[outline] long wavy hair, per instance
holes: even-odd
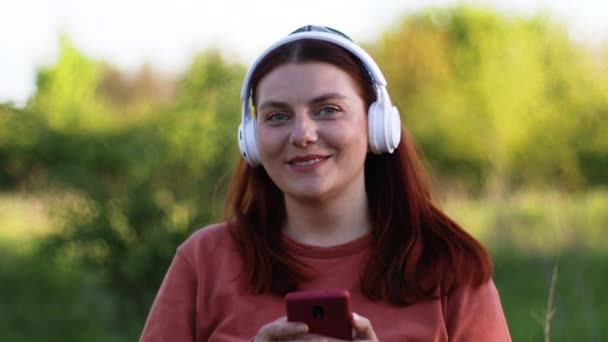
[[[426,175],[409,134],[402,125],[400,143],[393,154],[367,155],[364,168],[365,178],[372,228],[372,250],[360,280],[361,291],[371,300],[385,300],[396,305],[405,306],[418,301],[447,295],[457,287],[466,284],[478,286],[489,280],[492,270],[491,259],[483,246],[432,203]],[[254,293],[268,292],[281,295],[298,289],[299,285],[315,276],[307,266],[296,260],[282,244],[281,230],[287,220],[283,194],[270,178],[263,167],[252,167],[239,158],[227,192],[226,203],[226,218],[238,246],[244,266],[243,283],[246,289]],[[287,63],[322,62],[334,65],[351,75],[357,82],[361,95],[368,105],[376,98],[368,73],[355,56],[342,48],[330,43],[314,40],[300,40],[278,47],[259,64],[252,79],[252,95],[255,108],[256,86],[262,78],[277,66]]]

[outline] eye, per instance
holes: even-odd
[[[266,116],[266,121],[275,122],[281,122],[289,119],[289,116],[286,114],[282,112],[275,112],[271,113]]]
[[[326,107],[322,107],[318,112],[319,115],[324,116],[330,116],[334,115],[340,111],[338,107],[332,106],[324,106]]]

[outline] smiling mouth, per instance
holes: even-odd
[[[328,156],[312,156],[307,158],[297,157],[288,162],[288,164],[294,166],[298,167],[302,167],[311,166],[322,162],[328,159],[330,157]]]
[[[316,158],[314,159],[303,161],[290,162],[291,165],[300,166],[306,166],[315,164],[320,162],[326,158]]]

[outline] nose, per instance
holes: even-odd
[[[296,115],[292,129],[290,137],[290,141],[294,146],[301,147],[305,147],[311,144],[316,142],[318,138],[316,122],[307,114],[303,114],[301,115]]]

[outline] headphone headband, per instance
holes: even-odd
[[[329,42],[339,46],[350,52],[361,61],[363,65],[370,75],[373,82],[379,86],[386,86],[387,82],[379,67],[367,52],[350,40],[335,33],[318,31],[305,31],[291,34],[273,44],[261,53],[253,62],[250,66],[244,80],[240,96],[241,102],[246,103],[249,99],[251,91],[251,79],[259,63],[270,53],[277,48],[288,43],[299,40],[308,39],[319,40]]]

